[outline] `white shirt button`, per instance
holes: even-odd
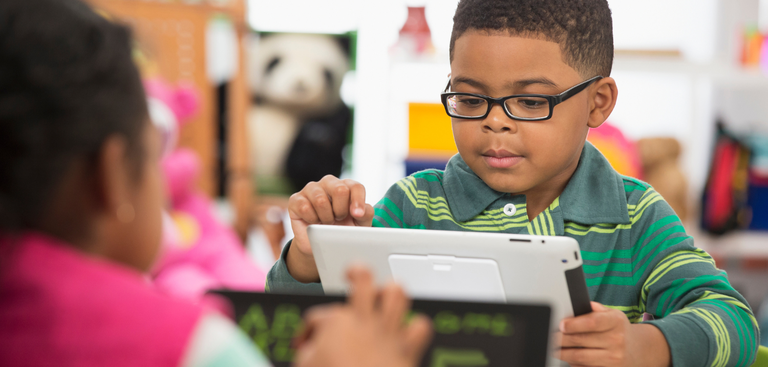
[[[513,216],[516,212],[516,206],[514,205],[515,204],[509,203],[505,205],[503,209],[504,214],[505,214],[509,216]]]

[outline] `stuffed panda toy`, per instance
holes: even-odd
[[[328,35],[283,33],[262,35],[254,39],[249,49],[249,82],[254,102],[249,113],[249,127],[252,169],[256,174],[259,192],[271,194],[289,194],[301,189],[308,181],[317,181],[327,174],[340,175],[342,167],[342,151],[346,143],[351,121],[350,109],[341,101],[340,88],[344,76],[349,69],[348,39]]]

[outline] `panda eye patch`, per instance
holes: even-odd
[[[271,59],[266,68],[266,72],[267,74],[271,72],[281,61],[281,58],[277,56],[276,56]]]
[[[324,68],[324,76],[326,81],[326,85],[330,88],[332,89],[333,87],[333,75],[331,71],[327,68]]]

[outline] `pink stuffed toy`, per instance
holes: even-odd
[[[164,216],[163,231],[163,243],[152,273],[155,285],[167,293],[188,299],[199,300],[207,290],[221,288],[255,291],[263,291],[267,274],[249,259],[240,240],[232,229],[222,224],[215,218],[211,201],[195,189],[194,183],[200,172],[200,163],[196,153],[189,149],[175,148],[181,126],[196,110],[198,99],[193,88],[184,86],[173,89],[161,80],[146,80],[145,84],[151,118],[162,134],[164,147],[164,157],[161,164],[165,177],[169,207]]]

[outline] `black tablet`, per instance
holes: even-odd
[[[551,311],[549,306],[539,305],[420,300],[414,300],[412,309],[431,318],[434,329],[434,337],[420,365],[425,367],[484,366],[533,367],[546,365]],[[292,346],[292,339],[301,328],[303,315],[307,309],[315,305],[336,302],[344,302],[345,298],[336,296],[313,296],[223,291],[215,291],[232,302],[236,322],[239,326],[276,367],[291,365],[295,352]]]

